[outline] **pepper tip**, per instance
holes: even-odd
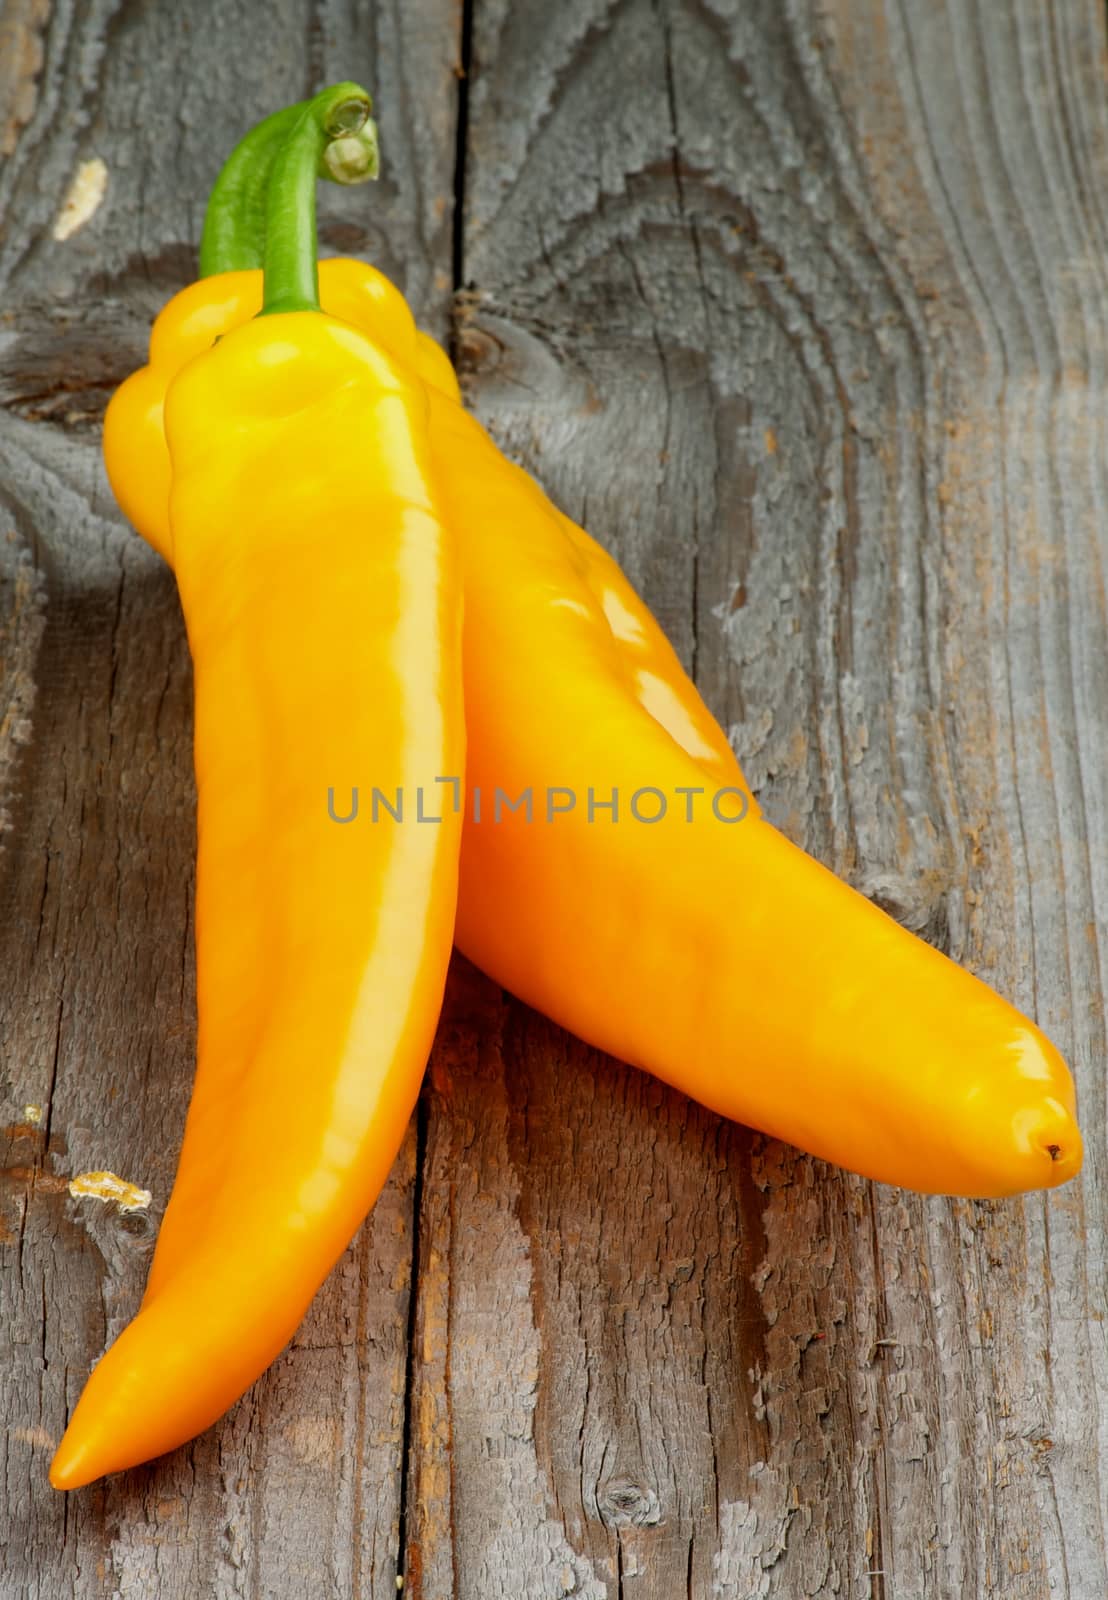
[[[60,1491],[69,1491],[83,1487],[101,1477],[113,1468],[104,1460],[102,1451],[97,1450],[95,1440],[88,1437],[84,1430],[75,1433],[72,1420],[56,1450],[48,1471],[50,1486]]]

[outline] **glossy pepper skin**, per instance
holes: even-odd
[[[575,808],[542,827],[513,812],[493,827],[466,819],[456,941],[471,959],[505,986],[589,1041],[662,1078],[718,1112],[776,1135],[855,1172],[925,1192],[994,1197],[1055,1185],[1076,1174],[1082,1160],[1072,1081],[1063,1060],[1041,1032],[984,984],[911,934],[787,840],[750,804],[742,821],[719,821],[708,800],[716,787],[744,787],[717,734],[714,739],[627,594],[619,568],[555,514],[526,474],[500,464],[493,444],[460,408],[445,401],[432,406],[432,442],[446,513],[462,538],[465,591],[464,661],[470,784],[517,792],[527,784],[553,782],[576,792]],[[653,789],[667,796],[667,814],[655,824],[631,821],[625,808],[632,794]],[[603,800],[616,789],[624,806],[618,822],[589,818],[583,798],[591,784]],[[691,823],[681,795],[701,788]]]
[[[442,794],[435,777],[463,772],[464,742],[460,681],[461,591],[457,549],[442,520],[429,457],[427,393],[397,362],[360,331],[311,309],[245,321],[171,379],[164,408],[174,485],[159,544],[175,570],[194,664],[198,842],[196,899],[198,1066],[180,1161],[140,1311],[94,1369],[50,1469],[54,1486],[69,1489],[179,1445],[215,1421],[277,1355],[381,1190],[411,1115],[437,1022],[452,939],[462,818],[442,804],[438,826],[360,817],[346,825],[353,785],[428,792],[428,812]]]
[[[456,944],[497,981],[586,1040],[659,1076],[722,1114],[757,1126],[853,1171],[925,1192],[999,1197],[1062,1183],[1079,1171],[1082,1155],[1072,1079],[1058,1052],[1037,1028],[979,980],[912,935],[784,838],[760,815],[729,746],[654,620],[611,557],[553,506],[530,477],[508,462],[459,401],[443,352],[415,330],[404,300],[372,268],[337,260],[321,264],[321,293],[331,313],[370,329],[429,383],[432,452],[446,516],[460,537],[465,586],[464,669],[470,795],[462,851]],[[247,316],[258,278],[244,272],[196,285],[164,312],[186,359],[192,318]],[[114,421],[113,483],[138,506],[158,453],[155,416],[137,406]],[[668,815],[657,823],[635,822],[626,807],[640,788],[664,791]],[[710,796],[732,787],[748,797],[742,822],[717,821]],[[617,788],[625,807],[618,823],[587,811],[588,788],[601,800]],[[531,787],[537,811],[492,812],[497,788],[514,799]],[[576,806],[545,821],[547,785],[574,791]],[[484,796],[482,821],[474,820],[473,794]]]

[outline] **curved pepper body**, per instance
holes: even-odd
[[[362,322],[428,382],[432,450],[445,513],[460,537],[465,589],[464,671],[471,796],[483,795],[482,819],[466,808],[456,940],[461,949],[499,982],[588,1041],[659,1076],[711,1107],[865,1175],[928,1192],[997,1196],[1057,1185],[1080,1170],[1081,1152],[1072,1079],[1058,1052],[1034,1025],[977,979],[909,933],[789,842],[760,816],[733,754],[658,626],[611,557],[556,509],[529,476],[506,461],[478,423],[463,411],[440,352],[413,329],[403,298],[368,267],[326,261],[319,268],[323,302],[334,314]],[[721,820],[711,798],[727,788],[746,796],[742,821]],[[647,816],[659,805],[645,791],[664,795],[667,815],[652,823],[629,815],[632,795]],[[497,790],[514,803],[530,789],[533,813],[495,804]],[[137,457],[131,448],[115,472],[134,477]],[[604,806],[615,789],[625,808],[617,821]],[[157,439],[141,427],[144,457],[157,453]],[[719,811],[733,817],[744,802],[734,795]],[[548,817],[548,789],[562,792]],[[218,297],[219,278],[198,287]]]
[[[711,1108],[864,1175],[927,1192],[995,1196],[1055,1185],[1076,1173],[1082,1161],[1072,1082],[1062,1058],[1039,1030],[980,981],[911,934],[783,837],[756,810],[716,796],[742,781],[684,701],[641,685],[658,677],[654,648],[624,604],[622,574],[609,559],[586,559],[525,472],[505,464],[481,427],[455,404],[432,395],[432,439],[446,513],[462,539],[466,612],[463,650],[471,790],[536,791],[533,821],[519,809],[465,820],[456,942],[471,959],[509,989],[583,1038],[669,1082]],[[564,811],[538,810],[547,783],[575,795]],[[603,808],[615,792],[619,814]]]
[[[383,1186],[413,1109],[436,1025],[452,939],[462,818],[440,800],[437,776],[463,772],[460,581],[456,550],[439,513],[428,451],[426,391],[357,330],[315,313],[263,317],[231,332],[172,381],[165,407],[174,474],[170,518],[156,532],[176,571],[194,664],[198,839],[196,912],[199,1062],[178,1171],[140,1311],[93,1371],[51,1469],[56,1487],[72,1487],[168,1450],[220,1416],[278,1354]],[[353,786],[412,797],[421,785],[438,826],[351,814]]]

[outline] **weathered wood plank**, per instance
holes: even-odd
[[[947,1205],[871,1188],[734,1128],[565,1038],[460,964],[434,1062],[421,1190],[407,1519],[409,1590],[421,1596],[606,1594],[1097,1597],[1106,1592],[1103,967],[1105,618],[1102,565],[1106,137],[1102,8],[851,0],[521,3],[477,5],[463,267],[482,299],[458,330],[474,403],[512,450],[627,561],[727,725],[770,814],[854,881],[1037,1012],[1078,1066],[1090,1153],[1082,1186],[1021,1205]],[[271,7],[266,30],[297,43],[257,64],[255,27],[228,8],[10,5],[4,16],[3,245],[5,300],[0,775],[9,826],[0,860],[4,1150],[0,1326],[10,1338],[0,1556],[2,1595],[388,1593],[395,1569],[415,1145],[291,1349],[219,1430],[160,1464],[64,1501],[44,1486],[46,1456],[92,1358],[138,1298],[153,1230],[63,1192],[68,1172],[105,1163],[167,1195],[191,1071],[189,683],[172,584],[117,520],[99,470],[95,424],[107,391],[141,354],[149,315],[190,272],[197,197],[242,121],[340,71],[380,84],[384,141],[398,179],[369,212],[328,196],[324,242],[376,257],[439,319],[449,285],[453,7]],[[77,159],[108,162],[109,200],[84,230],[57,244],[49,230]]]
[[[471,980],[479,1037],[443,1038],[431,1109],[421,1222],[411,1564],[422,1594],[706,1596],[1099,1596],[1106,1591],[1104,982],[1106,632],[1103,581],[1105,282],[1104,7],[953,0],[923,8],[883,0],[488,1],[475,8],[463,272],[474,293],[460,335],[471,401],[503,443],[627,562],[723,719],[771,817],[849,878],[1036,1013],[1076,1064],[1090,1149],[1082,1183],[1027,1203],[946,1204],[869,1186],[708,1119],[681,1099],[589,1054]]]
[[[6,827],[0,852],[0,1154],[0,1356],[5,1424],[0,1447],[0,1595],[8,1597],[394,1595],[398,1555],[416,1137],[410,1135],[384,1197],[321,1294],[292,1346],[219,1428],[159,1463],[65,1498],[48,1488],[45,1467],[92,1362],[136,1306],[175,1164],[193,1068],[191,681],[171,576],[121,522],[102,475],[98,421],[108,392],[144,355],[150,318],[193,275],[202,197],[235,137],[267,110],[336,77],[363,76],[376,91],[387,166],[377,191],[324,196],[323,247],[372,256],[398,275],[426,320],[444,328],[450,281],[458,16],[448,0],[413,5],[279,2],[264,13],[201,3],[137,7],[99,0],[85,7],[14,5],[4,11],[3,139],[12,152],[0,178],[5,413],[0,419],[0,814]],[[145,1184],[156,1196],[149,1218],[67,1197],[68,1175],[104,1166]],[[85,227],[59,242],[51,228],[79,159],[107,164],[107,196]],[[25,1105],[42,1107],[41,1122],[27,1123]]]

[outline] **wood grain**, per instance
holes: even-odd
[[[8,1332],[0,1521],[0,1597],[386,1595],[404,1539],[405,1593],[426,1599],[849,1597],[853,1600],[1100,1599],[1108,1590],[1104,959],[1108,890],[1105,383],[1108,354],[1108,38],[1094,0],[934,0],[494,0],[268,6],[263,54],[247,7],[6,3],[0,19],[2,369],[0,373],[0,1042],[0,1328]],[[159,1463],[63,1499],[45,1486],[47,1457],[93,1359],[136,1304],[179,1142],[192,1065],[190,676],[171,579],[114,512],[99,463],[98,422],[108,391],[141,357],[150,316],[191,273],[200,199],[227,144],[264,109],[339,74],[372,83],[391,175],[372,205],[328,193],[323,244],[380,261],[442,332],[457,264],[455,339],[470,402],[515,457],[625,562],[721,718],[770,817],[856,885],[1034,1013],[1075,1064],[1089,1150],[1080,1182],[1027,1202],[948,1203],[869,1185],[729,1124],[572,1040],[456,962],[421,1116],[386,1193],[286,1354],[217,1430]],[[155,1191],[149,1220],[67,1197],[68,1174],[105,1164]],[[78,161],[93,155],[109,167],[105,205],[64,243],[50,229]],[[454,120],[461,108],[463,212],[454,231]],[[453,76],[465,26],[473,43],[464,93]]]

